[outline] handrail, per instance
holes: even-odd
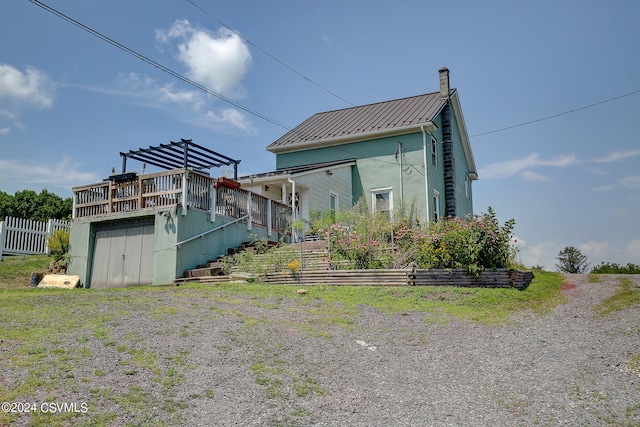
[[[229,222],[217,227],[206,231],[177,243],[173,246],[179,247],[183,244],[199,238],[210,233],[226,227],[227,226],[248,218],[248,215],[244,215],[246,216],[241,217]]]

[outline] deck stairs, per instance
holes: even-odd
[[[298,245],[288,245],[276,248],[269,253],[258,253],[255,245],[247,244],[229,250],[229,256],[243,252],[251,252],[255,269],[240,268],[235,266],[230,269],[229,274],[225,274],[225,264],[222,257],[197,266],[193,269],[186,270],[182,278],[175,279],[174,283],[178,285],[184,283],[216,283],[242,280],[248,277],[259,276],[273,269],[273,259],[278,258],[282,264],[282,269],[287,270],[287,264],[297,260],[301,271],[320,271],[346,267],[347,262],[330,263],[329,252],[322,242],[316,242],[312,244],[303,246],[302,254]]]

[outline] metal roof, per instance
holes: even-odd
[[[356,158],[342,160],[332,161],[310,164],[278,169],[277,170],[258,174],[254,174],[241,177],[238,178],[239,181],[254,179],[271,178],[279,178],[285,176],[295,175],[301,173],[324,169],[325,168],[342,166],[350,164],[355,164]]]
[[[267,147],[268,151],[277,152],[301,149],[305,146],[333,140],[337,141],[341,139],[356,139],[360,136],[365,137],[372,133],[415,127],[433,120],[445,105],[448,98],[441,96],[439,92],[435,92],[426,94],[388,101],[315,114],[271,144]],[[451,89],[451,95],[455,94],[455,89]]]
[[[234,176],[237,176],[237,166],[241,160],[236,160],[192,142],[192,140],[181,139],[180,143],[171,141],[170,144],[161,144],[157,146],[149,146],[149,148],[141,148],[135,151],[131,150],[127,153],[119,152],[123,160],[122,169],[122,174],[126,173],[126,160],[129,158],[144,162],[164,169],[189,168],[196,170],[208,169],[225,165],[234,167]]]

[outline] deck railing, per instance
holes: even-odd
[[[252,224],[269,228],[275,231],[284,232],[291,219],[291,208],[278,202],[239,188],[232,188],[221,185],[216,185],[217,181],[209,176],[195,171],[180,169],[163,172],[135,176],[128,180],[118,182],[109,180],[103,182],[73,188],[74,198],[73,218],[81,218],[183,205],[190,209],[206,210],[213,215],[222,215],[234,218],[240,218],[246,215],[250,216]]]

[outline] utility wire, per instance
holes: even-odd
[[[170,75],[211,95],[216,97],[248,113],[287,130],[304,136],[293,128],[268,116],[235,101],[159,63],[116,41],[86,25],[66,15],[38,0],[27,0],[30,2],[78,27],[112,45]],[[626,97],[640,93],[640,89],[634,91],[581,107],[537,119],[489,131],[472,135],[469,137],[477,137],[500,132],[544,121],[590,108]],[[313,81],[302,75],[263,50],[256,46],[259,49],[293,71],[315,84]],[[334,94],[335,96],[352,105],[351,103]],[[187,0],[196,7],[200,8],[190,0]],[[221,22],[221,24],[233,31],[234,31]],[[254,44],[243,38],[243,39],[255,46]],[[343,149],[344,152],[351,153]]]
[[[610,102],[629,96],[640,93],[640,89],[625,94],[614,97],[601,101],[581,107],[570,110],[552,115],[533,120],[510,126],[489,131],[473,135],[470,137],[477,137],[500,132],[536,123],[569,114],[594,107],[602,104]]]
[[[45,4],[38,0],[27,0],[32,3],[76,26],[112,45],[170,75],[209,94],[218,98],[248,113],[289,131],[293,131],[293,128],[268,116],[237,102],[163,65],[118,42],[82,23]]]
[[[303,74],[254,43],[210,13],[191,0],[186,0],[186,1],[205,14],[235,34],[247,43],[251,45],[286,68],[293,72],[307,81],[351,106],[356,106],[356,105],[342,97]]]

